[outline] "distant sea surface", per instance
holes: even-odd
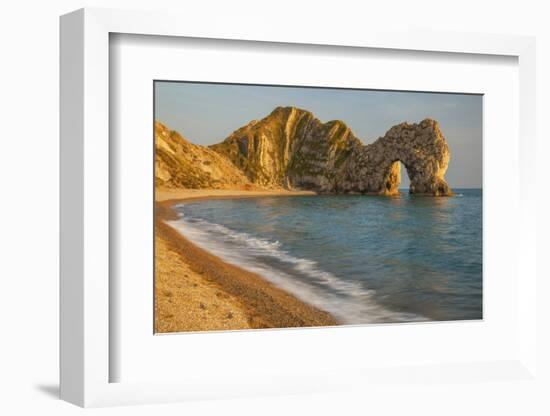
[[[175,206],[180,218],[171,224],[192,242],[226,261],[256,273],[301,299],[330,313],[345,324],[482,319],[482,191],[478,189],[455,189],[456,197],[430,197],[410,196],[405,191],[398,197],[358,196],[303,196],[213,200],[182,203]]]

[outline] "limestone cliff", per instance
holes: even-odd
[[[391,128],[385,135],[371,144],[356,148],[347,160],[345,176],[338,181],[337,186],[339,190],[390,195],[397,193],[400,180],[400,161],[405,167],[410,180],[409,193],[416,194],[443,196],[452,195],[451,190],[444,178],[450,159],[450,150],[436,120],[426,119],[418,124],[402,123]]]
[[[391,195],[396,193],[400,182],[400,161],[404,164],[411,181],[410,193],[439,196],[452,195],[451,190],[444,178],[450,158],[448,146],[436,120],[427,119],[418,124],[402,123],[391,128],[385,135],[371,144],[364,145],[342,121],[321,122],[310,112],[292,107],[279,107],[261,121],[254,121],[237,130],[221,143],[210,147],[226,157],[245,174],[249,181],[263,187],[282,187],[292,189],[308,189],[331,193],[367,193]]]
[[[346,162],[354,148],[359,148],[362,144],[342,121],[331,121],[323,124],[309,112],[292,107],[278,107],[270,115],[259,121],[254,121],[237,130],[221,143],[210,147],[214,150],[226,156],[247,175],[252,182],[265,187],[280,187],[334,191],[334,180],[343,174]]]
[[[155,175],[156,185],[162,187],[203,188],[212,188],[217,189],[222,188],[245,189],[254,188],[247,178],[233,163],[223,156],[207,147],[192,144],[175,131],[171,131],[158,120],[155,124]]]

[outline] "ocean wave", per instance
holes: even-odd
[[[360,282],[347,281],[329,272],[322,270],[316,261],[295,256],[284,250],[282,243],[254,236],[247,233],[233,230],[223,225],[207,221],[201,218],[185,216],[183,209],[185,204],[178,204],[176,208],[179,215],[179,219],[168,222],[172,227],[203,249],[210,252],[225,261],[255,273],[306,302],[330,313],[343,323],[350,324],[361,324],[387,322],[405,322],[426,320],[423,316],[392,311],[378,304],[375,299],[377,292],[365,288]]]

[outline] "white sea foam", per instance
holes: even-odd
[[[360,282],[347,281],[321,269],[316,261],[294,256],[283,249],[280,242],[259,238],[244,232],[235,231],[221,225],[198,218],[187,218],[183,213],[184,204],[179,204],[177,208],[180,216],[178,220],[170,221],[170,225],[191,240],[195,244],[228,262],[258,274],[279,287],[293,294],[304,301],[330,313],[342,322],[348,324],[364,324],[368,323],[416,321],[426,320],[423,316],[392,311],[376,303],[374,291],[366,289]],[[285,267],[279,268],[269,264],[267,260],[281,262]]]

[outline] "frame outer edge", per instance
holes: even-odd
[[[84,120],[83,125],[83,175],[82,179],[83,217],[83,303],[84,323],[83,328],[84,356],[83,368],[84,374],[84,386],[83,407],[99,406],[104,400],[104,395],[112,385],[109,381],[109,261],[109,174],[109,29],[102,15],[93,10],[83,9],[83,27],[84,39],[82,52],[84,64],[83,93],[82,103]]]
[[[60,24],[60,304],[60,395],[62,399],[80,406],[97,406],[189,400],[181,383],[126,386],[122,383],[109,383],[109,345],[104,342],[109,336],[108,253],[108,203],[97,203],[98,199],[108,201],[109,169],[108,122],[109,89],[108,48],[109,33],[134,33],[157,35],[201,37],[204,33],[204,28],[193,27],[185,32],[164,20],[177,21],[177,17],[168,14],[91,8],[78,10],[61,17]],[[529,93],[520,95],[520,102],[535,110],[534,96],[535,80],[529,77],[534,76],[534,39],[525,37],[479,34],[445,34],[436,38],[424,35],[407,49],[440,52],[497,54],[516,56],[520,58],[520,91],[528,84]],[[380,38],[368,33],[368,40],[359,41],[345,33],[329,44],[390,49],[402,49],[403,32],[381,34]],[[295,36],[295,32],[277,36],[268,28],[263,30],[252,28],[253,40],[289,43],[324,44],[326,39],[317,32],[305,38]],[[530,339],[518,347],[522,364],[531,369],[536,366],[536,361],[526,361],[536,346],[536,329],[530,328],[523,335]],[[224,26],[207,37],[243,40],[243,36]],[[535,220],[524,212],[522,216],[524,225],[531,228],[521,239],[533,239]],[[528,290],[519,295],[521,308],[533,302],[534,283]],[[520,136],[532,142],[536,132],[531,126],[520,123]],[[520,164],[532,160],[533,150],[520,155]],[[153,23],[163,17],[162,27]],[[529,256],[521,264],[529,263],[533,258]],[[529,71],[521,71],[524,64]]]
[[[83,172],[84,162],[84,13],[82,9],[60,17],[60,219],[60,383],[60,398],[80,406],[84,406],[84,201]]]
[[[537,206],[537,197],[540,191],[537,187],[536,175],[531,174],[530,168],[537,167],[537,124],[536,101],[537,92],[536,87],[536,39],[532,37],[525,40],[523,49],[519,55],[519,136],[521,141],[529,144],[521,146],[518,150],[519,162],[521,168],[519,181],[520,197],[520,244],[533,242],[536,246],[537,232],[537,213],[533,208]],[[537,376],[537,311],[529,305],[537,304],[537,250],[528,252],[519,250],[521,254],[518,260],[518,276],[529,283],[518,292],[518,311],[521,324],[518,329],[520,336],[519,355],[521,360],[532,376]]]

